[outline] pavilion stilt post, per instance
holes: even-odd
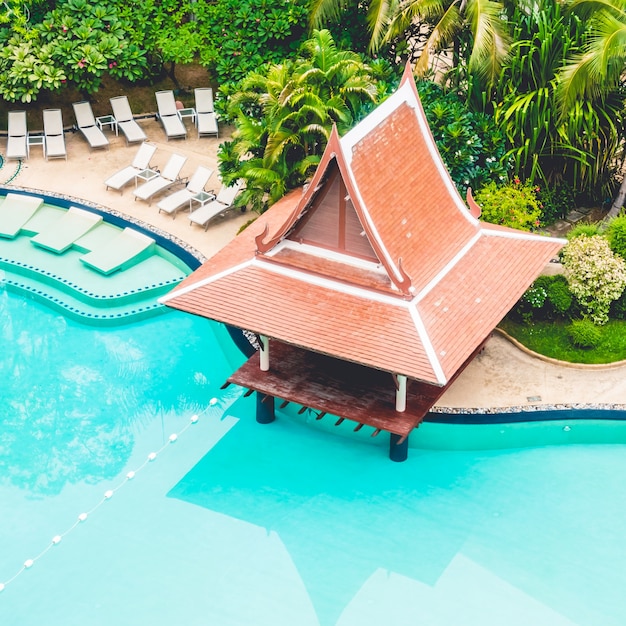
[[[402,443],[398,443],[402,437],[394,433],[390,433],[390,437],[389,456],[391,461],[398,462],[404,462],[408,457],[409,437],[407,436]]]
[[[267,424],[273,422],[275,419],[275,398],[257,391],[256,396],[256,421],[261,424]]]

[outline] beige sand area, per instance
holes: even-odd
[[[512,346],[506,339],[496,335],[489,340],[485,349],[459,378],[438,403],[440,407],[463,408],[483,408],[539,405],[606,404],[626,405],[626,365],[609,368],[582,368],[566,367],[534,358]],[[241,226],[251,218],[251,214],[233,211],[212,221],[207,231],[190,223],[185,212],[179,212],[175,219],[158,211],[155,200],[152,205],[134,200],[131,184],[121,193],[106,189],[103,183],[106,178],[131,162],[137,149],[136,145],[127,146],[123,137],[106,130],[111,145],[108,150],[91,150],[81,134],[69,132],[66,136],[68,159],[45,160],[40,146],[32,146],[29,158],[10,185],[55,192],[90,201],[117,211],[169,233],[186,242],[208,259],[233,238]],[[190,120],[186,119],[188,139],[167,141],[160,124],[152,118],[139,121],[150,141],[158,147],[153,163],[162,168],[171,154],[180,153],[188,157],[181,175],[190,177],[199,164],[216,170],[207,188],[219,189],[216,154],[219,143],[229,136],[225,128],[220,138],[204,137],[198,139]],[[6,182],[15,171],[16,162],[8,161],[0,171],[0,182]]]

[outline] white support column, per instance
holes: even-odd
[[[269,371],[270,366],[269,341],[269,337],[260,335],[259,337],[261,349],[260,350],[260,367],[261,371]]]
[[[396,375],[396,411],[400,412],[404,412],[406,409],[407,379],[407,377],[403,375]]]

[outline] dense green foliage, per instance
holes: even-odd
[[[96,91],[104,74],[133,81],[158,73],[165,64],[175,81],[174,67],[178,63],[199,62],[208,67],[218,85],[239,79],[266,62],[277,62],[294,54],[307,33],[308,5],[306,0],[265,0],[258,2],[247,0],[184,0],[180,2],[145,0],[139,5],[116,0],[94,4],[84,0],[63,0],[48,11],[46,2],[37,6],[37,11],[29,11],[28,5],[13,1],[0,7],[0,94],[8,101],[33,101],[42,89],[56,90],[67,84],[88,92]]]
[[[451,46],[456,69],[462,68],[462,73],[472,73],[480,77],[486,85],[491,85],[497,78],[500,65],[508,53],[509,35],[503,16],[505,5],[497,0],[468,0],[460,4],[454,0],[408,0],[404,2],[387,2],[383,0],[370,0],[357,6],[367,7],[367,19],[370,36],[370,49],[376,51],[391,45],[395,54],[402,55],[404,50],[411,55],[409,48],[415,47],[421,52],[415,67],[417,76],[426,76],[431,68],[431,52],[449,51]],[[330,22],[341,22],[355,8],[354,0],[312,0],[312,21],[317,26],[326,25]]]
[[[135,38],[132,23],[123,18],[115,3],[91,4],[84,0],[67,0],[45,14],[41,22],[31,25],[27,19],[26,5],[5,5],[0,23],[0,94],[5,100],[29,102],[36,98],[41,89],[54,90],[69,82],[85,92],[93,92],[99,87],[103,74],[109,72],[113,77],[134,80],[140,78],[146,71],[146,54]]]
[[[477,189],[491,181],[505,181],[508,176],[507,160],[505,158],[506,146],[504,134],[498,129],[492,117],[484,114],[471,112],[460,97],[455,92],[445,91],[434,83],[429,81],[418,81],[417,86],[421,101],[432,133],[445,164],[460,193],[464,195],[468,187]]]
[[[482,82],[474,80],[470,83],[474,88],[470,95],[473,105],[491,107],[501,128],[506,134],[510,146],[509,155],[514,161],[515,172],[520,178],[547,186],[564,185],[592,197],[603,197],[611,186],[616,156],[621,148],[621,140],[624,130],[623,100],[615,89],[599,99],[581,98],[570,102],[565,112],[559,104],[559,87],[563,69],[574,52],[588,40],[589,30],[585,21],[557,0],[542,0],[532,12],[520,3],[513,4],[509,16],[514,42],[489,99],[485,103]]]
[[[541,220],[542,224],[547,225],[552,224],[556,221],[565,217],[575,206],[575,196],[574,187],[567,183],[553,183],[540,185],[537,194],[538,199],[541,205]]]
[[[530,183],[521,183],[516,177],[513,182],[499,185],[495,182],[491,182],[480,189],[476,195],[475,199],[482,209],[481,218],[488,222],[516,228],[522,230],[533,230],[540,226],[541,206],[537,196],[538,188]]]

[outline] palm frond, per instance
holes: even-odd
[[[430,34],[423,48],[423,50],[414,67],[414,73],[419,77],[426,76],[430,68],[430,55],[432,51],[440,50],[450,43],[455,35],[459,32],[460,26],[460,10],[454,2],[444,13],[432,29]]]
[[[470,71],[474,72],[489,86],[495,82],[499,74],[503,62],[509,53],[510,43],[510,37],[506,29],[506,23],[502,18],[504,8],[501,2],[492,0],[473,0],[467,3],[466,12],[468,21],[472,31],[474,40],[469,62]]]

